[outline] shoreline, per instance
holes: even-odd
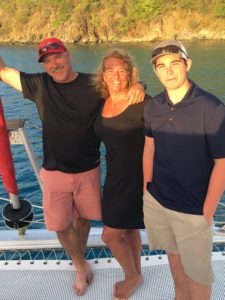
[[[119,43],[123,44],[127,44],[132,43],[130,44],[150,43],[157,43],[161,41],[166,40],[169,38],[167,37],[163,38],[150,40],[142,39],[144,40],[137,39],[139,40],[133,39],[128,39],[124,40],[124,39],[119,40],[103,41],[79,41],[79,42],[64,40],[66,39],[61,39],[64,43],[71,46],[74,45],[81,45],[79,46],[88,45],[95,45],[114,44]],[[187,39],[177,38],[173,38],[176,40],[183,41],[181,42],[196,43],[200,43],[207,42],[205,43],[212,42],[210,43],[219,42],[225,42],[225,39],[215,39],[209,38],[211,39],[201,38]],[[1,45],[20,46],[34,46],[38,44],[41,40],[39,41],[1,41],[0,39],[0,47]]]

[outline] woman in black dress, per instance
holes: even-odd
[[[102,218],[104,225],[102,238],[120,264],[124,271],[125,275],[125,280],[116,283],[114,287],[114,299],[127,299],[143,281],[141,273],[141,239],[139,229],[144,228],[142,202],[143,186],[142,163],[142,158],[144,142],[144,137],[143,110],[145,101],[141,103],[133,105],[129,105],[127,94],[129,87],[137,81],[137,71],[131,58],[126,52],[120,49],[112,49],[106,53],[99,67],[96,77],[96,83],[97,89],[105,100],[96,120],[95,127],[96,134],[101,138],[105,145],[106,149],[106,163],[107,167],[106,178],[103,191],[102,212]]]

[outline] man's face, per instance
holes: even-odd
[[[168,54],[158,58],[155,64],[154,69],[155,72],[160,81],[167,90],[173,90],[173,91],[181,88],[185,86],[188,82],[187,72],[188,72],[191,66],[191,60],[189,59],[185,62],[180,56],[179,54]]]
[[[71,57],[69,52],[64,52],[62,53],[50,53],[45,55],[42,64],[48,74],[52,77],[54,81],[61,83],[71,82],[74,78],[74,73],[72,69],[70,61]]]

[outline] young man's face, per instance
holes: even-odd
[[[46,54],[44,57],[42,64],[48,74],[52,77],[54,81],[61,83],[64,83],[72,81],[74,77],[74,73],[72,69],[70,61],[71,57],[69,52],[64,52],[62,53],[54,53]]]
[[[162,56],[157,59],[154,68],[154,70],[158,78],[163,85],[167,90],[173,90],[179,89],[186,85],[188,82],[187,72],[188,72],[191,66],[191,61],[189,58],[186,62],[185,60],[181,58],[179,54],[169,54]]]

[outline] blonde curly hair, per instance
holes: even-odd
[[[110,58],[116,58],[120,59],[126,64],[128,73],[129,80],[128,81],[128,88],[132,86],[134,83],[138,81],[138,72],[135,64],[133,59],[125,50],[117,48],[113,48],[115,49],[108,50],[102,59],[99,66],[98,67],[96,74],[93,79],[93,82],[97,91],[104,99],[108,97],[109,96],[109,92],[107,87],[103,78],[103,74],[105,70],[105,62]]]

